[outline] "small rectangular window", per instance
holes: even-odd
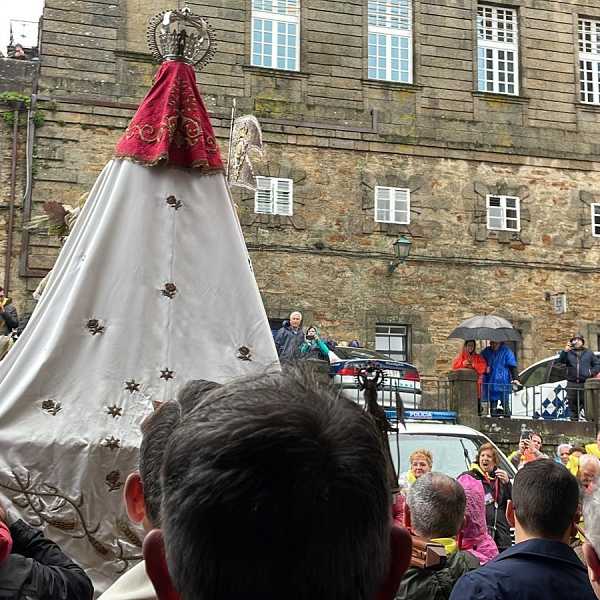
[[[489,195],[486,197],[487,217],[487,228],[493,230],[499,230],[520,231],[520,200],[518,197],[495,195]]]
[[[294,71],[299,71],[300,4],[300,0],[252,0],[252,29],[251,62],[252,66]]]
[[[259,214],[269,214],[293,216],[293,183],[292,179],[259,177],[257,178],[257,189],[255,193],[255,212]]]
[[[410,189],[396,188],[380,186],[375,186],[375,221],[378,222],[404,224],[410,224]]]
[[[600,238],[600,204],[594,202],[591,206],[592,235]]]
[[[512,9],[483,5],[478,5],[477,28],[478,76],[478,91],[514,95],[518,95],[518,55],[517,12]]]
[[[376,324],[375,339],[375,349],[380,352],[389,356],[393,359],[402,362],[407,362],[409,357],[408,345],[409,337],[409,328],[405,325],[379,323]]]
[[[412,0],[370,0],[368,4],[368,77],[371,79],[405,83],[412,83]]]

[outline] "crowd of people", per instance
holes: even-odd
[[[600,470],[600,439],[577,449],[561,443],[553,460],[542,452],[543,439],[536,432],[524,431],[511,460],[518,470],[512,483],[493,444],[482,444],[471,467],[456,479],[435,470],[435,457],[425,447],[411,453],[409,472],[400,475],[400,493],[394,501],[388,476],[387,455],[373,417],[300,365],[285,367],[281,373],[255,375],[222,384],[206,381],[189,381],[171,401],[164,403],[143,422],[138,472],[128,476],[124,489],[125,508],[130,518],[146,530],[142,562],[126,573],[101,595],[102,600],[280,599],[429,599],[572,598],[586,600],[600,596],[600,496],[596,483]],[[0,596],[4,598],[42,598],[50,600],[85,600],[93,597],[93,586],[83,570],[54,543],[3,507],[0,511]],[[516,544],[511,541],[510,527],[514,527]],[[569,470],[577,463],[576,477]]]

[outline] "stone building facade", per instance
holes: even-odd
[[[281,3],[298,30],[295,68],[260,67],[253,44],[260,9],[267,13],[271,3],[248,0],[211,0],[187,4],[210,21],[219,39],[216,57],[197,77],[225,156],[234,99],[239,113],[257,115],[263,130],[264,154],[255,164],[259,176],[293,182],[292,214],[258,214],[253,191],[232,188],[267,313],[275,324],[296,309],[336,341],[357,338],[368,347],[393,345],[427,377],[444,377],[461,344],[446,337],[462,320],[478,314],[495,313],[508,318],[523,332],[523,343],[516,348],[521,367],[555,352],[574,331],[583,331],[591,348],[597,350],[600,327],[595,301],[600,291],[600,225],[594,221],[594,206],[600,203],[600,98],[580,95],[580,37],[594,39],[600,8],[591,1],[506,0],[502,5],[471,0],[360,1],[289,0]],[[45,126],[33,129],[31,214],[39,213],[43,202],[52,199],[71,205],[92,186],[157,71],[145,44],[145,25],[154,13],[178,6],[161,0],[46,0],[39,60],[31,75],[39,106],[45,105]],[[17,221],[12,252],[19,269],[10,280],[15,301],[31,310],[29,292],[56,256],[58,245],[52,238],[21,233]],[[395,28],[403,50],[399,81],[391,81],[374,71],[376,44]],[[11,128],[1,122],[2,205],[6,204]],[[410,257],[389,276],[392,244],[401,233],[412,242]],[[399,191],[398,207],[409,208],[408,217],[381,220],[386,190]],[[27,131],[20,130],[17,197],[25,196]],[[567,293],[567,313],[555,314],[549,296]],[[1,212],[0,240],[6,239],[6,220]],[[488,28],[496,37],[486,46]],[[406,15],[407,30],[396,26]],[[392,53],[381,59],[391,66]],[[18,219],[29,217],[25,206]]]

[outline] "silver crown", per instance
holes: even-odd
[[[152,55],[160,61],[178,61],[185,62],[200,69],[210,62],[216,50],[216,39],[213,29],[205,19],[192,13],[188,7],[160,12],[152,18],[148,26],[147,33],[148,44]]]

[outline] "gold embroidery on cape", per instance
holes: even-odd
[[[111,546],[100,540],[97,535],[101,526],[99,521],[94,527],[86,522],[81,509],[85,503],[85,496],[81,494],[75,498],[71,498],[49,483],[43,483],[40,489],[32,488],[30,474],[26,470],[26,475],[20,475],[12,469],[15,485],[0,483],[0,488],[14,493],[13,503],[20,508],[29,510],[34,516],[27,516],[27,522],[34,527],[40,527],[45,523],[58,529],[76,539],[86,539],[98,554],[107,560],[124,564],[115,573],[120,574],[124,572],[130,567],[131,562],[139,561],[142,557],[139,553],[134,554],[126,546],[130,544],[141,549],[141,541],[129,526],[125,526],[119,518],[116,523],[117,529],[126,539],[115,538]]]
[[[142,141],[148,144],[156,144],[162,142],[165,138],[179,148],[185,147],[189,149],[195,147],[203,137],[204,133],[200,120],[193,116],[200,113],[196,98],[190,86],[183,79],[177,78],[170,89],[167,105],[170,109],[170,114],[164,116],[158,128],[148,124],[143,125],[131,124],[126,129],[124,137],[130,139],[137,137]],[[216,140],[211,136],[205,136],[206,152],[217,152]],[[178,106],[183,107],[179,111]]]

